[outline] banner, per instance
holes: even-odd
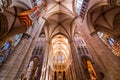
[[[39,6],[37,5],[30,10],[25,11],[19,14],[18,17],[22,25],[27,26],[32,26],[37,19],[39,18],[42,11],[43,9],[44,11],[45,6],[45,2],[41,2],[43,3]]]

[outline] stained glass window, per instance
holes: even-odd
[[[10,43],[8,42],[7,41],[4,45],[4,50],[8,50],[10,46]]]
[[[77,8],[75,8],[78,15],[80,15],[80,13],[82,6],[83,0],[76,0],[75,6],[76,5],[75,7]]]
[[[5,59],[3,56],[0,56],[0,62],[3,62]]]
[[[22,37],[23,34],[20,34],[16,35],[10,39],[13,41],[14,45],[14,47],[16,47],[20,41]]]
[[[90,0],[76,0],[75,3],[75,10],[77,14],[81,16],[82,19],[84,19],[87,8],[89,1]]]
[[[91,62],[92,61],[87,61],[88,70],[91,80],[96,80],[96,71],[95,71],[93,66]]]
[[[84,46],[85,44],[82,38],[83,37],[81,37],[77,34],[75,34],[74,41],[75,39],[75,44],[78,46]]]
[[[65,57],[66,56],[62,55],[62,63],[66,62],[65,61]]]
[[[20,41],[22,36],[22,34],[18,34],[20,35],[16,35],[11,38],[6,42],[4,44],[0,49],[0,63],[1,61],[0,65],[2,65],[2,62],[6,61],[10,53],[13,51],[14,47],[16,47]],[[12,44],[13,43],[15,44]]]
[[[115,40],[113,38],[109,38],[108,43],[109,41],[110,46],[114,45]]]
[[[114,55],[119,56],[120,56],[120,46],[118,42],[113,38],[111,37],[113,36],[110,36],[107,34],[101,32],[97,32],[97,34],[102,41],[109,47],[107,48],[110,48],[114,54]]]
[[[31,0],[31,1],[34,7],[36,5],[41,5],[41,4],[43,0]]]
[[[54,56],[54,63],[57,64],[57,63],[60,64],[65,62],[65,56],[62,54],[58,54]]]
[[[57,58],[59,64],[60,62],[61,64],[61,55],[58,55],[58,60]]]

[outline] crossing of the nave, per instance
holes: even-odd
[[[120,0],[0,0],[0,80],[120,80]]]

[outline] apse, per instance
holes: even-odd
[[[69,67],[70,61],[70,48],[68,39],[64,36],[60,34],[56,35],[51,41],[51,51],[50,55],[51,59],[50,57],[51,61],[50,59],[52,65],[51,65],[53,70],[62,71],[66,69],[67,69],[68,65]]]

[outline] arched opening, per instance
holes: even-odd
[[[54,79],[52,80],[66,80],[66,72],[64,71],[54,71]]]
[[[63,80],[66,80],[66,76],[65,78],[66,74],[64,70],[63,73]]]
[[[88,12],[88,23],[90,31],[94,33],[92,34],[96,33],[103,42],[104,43],[108,46],[109,49],[111,49],[111,51],[115,54],[113,55],[120,56],[119,40],[120,31],[119,31],[120,29],[119,24],[120,26],[119,21],[120,17],[119,19],[120,14],[119,16],[120,12],[119,11],[120,7],[119,6],[115,6],[115,4],[113,8],[113,6],[109,6],[108,3],[104,2],[102,3],[98,3],[93,6]],[[94,16],[95,15],[97,16]],[[109,17],[110,16],[112,17]]]
[[[36,42],[35,47],[33,51],[33,54],[32,54],[30,62],[28,68],[26,75],[25,73],[26,77],[24,77],[24,79],[33,80],[40,80],[40,77],[42,74],[41,75],[43,63],[44,58],[45,44],[45,39],[46,41],[45,34],[44,33],[40,33],[40,34]]]
[[[54,75],[53,73],[54,76],[54,80],[65,80],[66,79],[66,75],[65,74],[67,69],[68,71],[68,68],[71,62],[70,59],[71,59],[70,56],[70,48],[68,40],[66,37],[60,34],[59,34],[55,36],[54,36],[51,41],[51,45],[52,43],[51,48],[51,52],[50,57],[51,55],[51,59],[50,62],[51,60],[51,65],[49,65],[53,68],[50,70],[54,72]]]
[[[86,46],[84,39],[78,34],[75,34],[74,37],[74,39],[76,46]]]
[[[84,40],[79,34],[75,34],[74,37],[75,44],[78,51],[79,56],[80,55],[82,55],[85,54],[83,55],[89,54],[87,47],[87,46]]]
[[[57,72],[55,70],[54,75],[54,80],[57,80]]]
[[[25,77],[29,80],[36,80],[37,76],[38,70],[39,59],[36,57],[34,58],[30,61],[30,62],[28,67],[26,76],[28,77]]]
[[[62,72],[59,71],[58,74],[58,80],[63,80],[63,77]]]

